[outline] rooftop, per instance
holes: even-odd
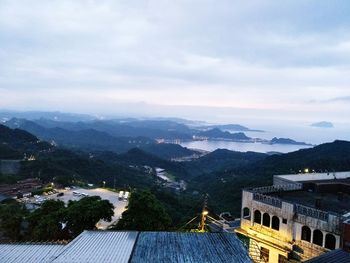
[[[315,181],[324,180],[333,180],[334,178],[339,179],[343,179],[350,178],[350,171],[346,171],[344,172],[337,172],[317,173],[304,173],[294,174],[280,175],[276,175],[275,174],[274,179],[278,178],[287,180],[293,182]]]
[[[336,192],[321,193],[317,192],[313,192],[305,190],[301,190],[299,191],[288,191],[277,193],[272,193],[271,195],[279,198],[286,201],[303,205],[317,209],[331,212],[339,214],[344,214],[350,211],[350,193],[342,193],[340,194]]]
[[[345,251],[341,249],[337,249],[329,252],[322,255],[309,260],[304,263],[349,263],[350,261],[350,253]]]
[[[8,262],[12,263],[23,262],[29,263],[46,262],[50,262],[54,263],[61,262],[89,262],[93,263],[104,262],[133,262],[137,263],[150,262],[214,262],[221,263],[228,262],[245,263],[252,262],[245,247],[234,233],[190,233],[168,232],[140,232],[126,231],[122,232],[116,231],[85,231],[67,245],[31,244],[0,244],[0,262]]]
[[[50,262],[53,260],[54,256],[58,254],[64,249],[65,245],[49,244],[0,244],[0,262],[13,263],[25,262],[28,263],[35,263]]]

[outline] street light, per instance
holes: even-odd
[[[105,189],[105,186],[106,182],[104,180],[103,182],[103,186]]]

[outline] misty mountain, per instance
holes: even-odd
[[[257,130],[251,129],[245,126],[238,124],[224,124],[220,125],[213,125],[203,126],[200,128],[205,129],[212,129],[216,128],[222,130],[240,131],[244,132],[245,131],[263,132],[265,132],[261,130]]]
[[[225,149],[219,149],[209,153],[204,156],[185,164],[191,176],[196,176],[225,170],[234,168],[237,169],[256,163],[257,161],[265,159],[268,155],[263,153],[249,152],[238,152],[232,151]]]
[[[294,140],[287,138],[280,138],[274,137],[270,142],[270,144],[281,144],[298,145],[311,145],[304,142],[298,142]]]
[[[34,134],[43,140],[53,141],[58,145],[74,149],[89,151],[112,151],[116,153],[123,153],[128,151],[133,148],[139,148],[146,152],[147,152],[164,159],[170,159],[193,155],[196,151],[191,150],[175,144],[159,144],[154,140],[144,137],[116,137],[112,136],[108,133],[90,129],[80,130],[81,126],[89,128],[91,126],[84,126],[85,123],[69,123],[59,122],[59,124],[64,124],[59,127],[55,127],[58,122],[45,119],[41,119],[35,122],[22,119],[16,119],[14,118],[4,124],[12,128],[18,128],[18,127]],[[68,130],[60,127],[70,127],[72,130]],[[46,128],[40,125],[44,125],[50,128]]]
[[[179,158],[193,155],[194,154],[198,154],[198,152],[194,150],[183,147],[181,145],[175,144],[165,143],[162,143],[158,144],[151,144],[143,145],[139,148],[146,152],[154,155],[160,158],[169,160],[175,158]]]
[[[252,139],[241,132],[237,133],[231,133],[227,131],[223,131],[217,128],[216,128],[208,130],[199,132],[195,135],[203,137],[207,137],[211,139],[225,139],[237,141],[247,141]]]
[[[334,128],[334,127],[333,123],[325,121],[321,121],[323,122],[318,122],[311,124],[312,127],[325,128]]]
[[[17,156],[21,155],[22,159],[25,152],[29,154],[35,152],[44,151],[48,151],[53,147],[49,143],[41,141],[35,136],[28,132],[20,129],[11,129],[5,126],[0,124],[0,143],[2,151],[10,153],[10,152],[17,153]]]
[[[136,119],[120,120],[98,120],[83,122],[61,122],[40,118],[42,119],[34,120],[35,123],[47,128],[61,128],[67,130],[73,130],[75,131],[92,129],[98,131],[107,133],[112,136],[117,137],[147,137],[152,139],[156,139],[160,138],[165,139],[191,139],[191,134],[190,129],[185,125],[170,121],[134,120]]]
[[[91,121],[96,119],[96,117],[86,114],[67,113],[63,113],[58,111],[49,112],[41,111],[23,111],[25,112],[17,111],[11,111],[7,110],[5,111],[0,111],[0,121],[5,121],[9,120],[13,118],[22,118],[30,120],[33,120],[43,118],[50,120],[61,121],[71,122],[84,121]]]
[[[43,140],[50,141],[54,141],[57,145],[84,150],[108,150],[121,153],[127,151],[132,148],[145,144],[145,145],[156,142],[144,137],[130,138],[132,137],[123,137],[117,138],[105,132],[98,131],[93,129],[75,130],[69,130],[59,127],[46,128],[32,121],[21,119],[12,119],[4,124],[12,128],[20,128],[34,134]],[[46,123],[51,121],[45,120]]]

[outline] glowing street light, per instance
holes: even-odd
[[[105,189],[105,186],[106,182],[104,180],[103,182],[103,186]]]

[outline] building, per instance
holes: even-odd
[[[30,263],[46,263],[50,262],[55,263],[69,263],[73,262],[78,263],[112,263],[116,262],[121,263],[145,263],[154,262],[161,263],[184,262],[247,263],[252,262],[245,247],[234,233],[190,233],[168,232],[147,232],[125,231],[85,231],[67,245],[57,244],[0,244],[0,262],[15,263],[23,262]]]
[[[250,255],[255,262],[292,262],[305,261],[341,247],[350,247],[350,172],[340,173],[322,173],[283,175],[275,175],[273,186],[242,190],[242,203],[241,224],[236,232],[246,237]]]

